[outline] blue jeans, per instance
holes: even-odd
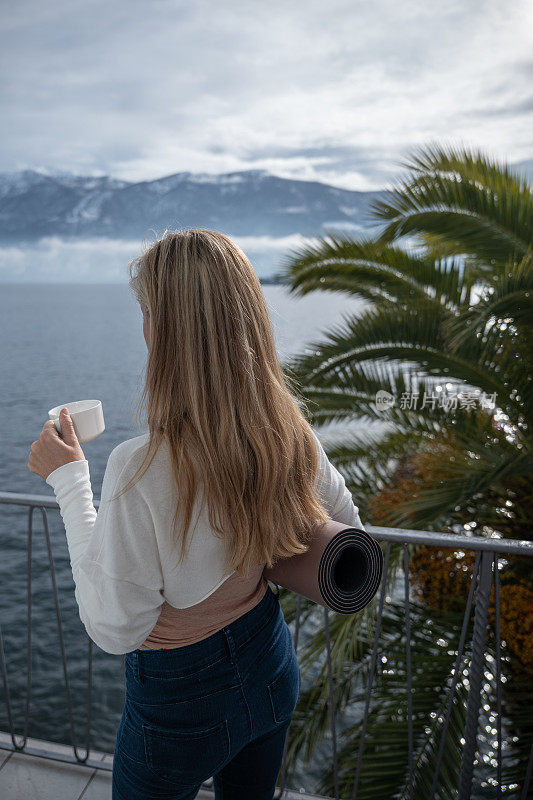
[[[126,696],[115,744],[112,787],[112,800],[194,800],[203,782],[212,776],[216,800],[272,800],[281,764],[287,730],[300,693],[301,677],[290,629],[285,621],[277,594],[268,586],[265,595],[257,605],[227,626],[203,640],[181,648],[131,651],[125,655]]]

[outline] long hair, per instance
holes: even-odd
[[[131,290],[150,317],[150,344],[143,389],[137,412],[146,404],[149,438],[143,462],[122,491],[126,491],[149,467],[164,437],[169,444],[178,500],[171,533],[173,543],[181,542],[178,564],[184,556],[196,494],[201,481],[207,503],[210,524],[216,533],[224,538],[228,569],[246,577],[252,567],[264,561],[269,568],[279,559],[306,551],[313,527],[329,519],[314,485],[319,465],[315,436],[301,409],[306,405],[279,364],[265,298],[259,279],[243,251],[225,235],[211,230],[197,228],[166,232],[128,264]],[[182,530],[178,535],[176,525],[179,510],[183,515]]]

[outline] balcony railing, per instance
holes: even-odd
[[[414,773],[413,706],[410,614],[411,608],[409,575],[410,569],[409,546],[420,545],[466,552],[470,551],[476,554],[448,696],[440,733],[440,743],[429,800],[438,797],[438,785],[454,696],[460,675],[468,671],[468,688],[459,783],[457,787],[457,800],[470,800],[475,768],[489,617],[490,595],[494,587],[495,623],[494,628],[496,681],[497,757],[494,777],[491,782],[499,799],[502,795],[502,705],[499,561],[510,556],[533,557],[533,542],[381,527],[365,525],[366,530],[384,544],[384,572],[380,590],[375,601],[377,607],[373,631],[369,676],[366,691],[351,799],[356,800],[365,749],[365,740],[377,665],[392,546],[401,544],[404,580],[403,601],[405,618],[407,717],[407,741],[408,797],[414,798]],[[47,510],[59,508],[54,497],[4,492],[0,494],[0,503],[23,506],[28,509],[27,541],[27,649],[26,700],[22,741],[16,742],[4,645],[0,627],[0,661],[8,722],[12,745],[0,744],[0,749],[14,750],[59,761],[82,764],[98,770],[111,771],[111,763],[91,759],[92,642],[88,636],[86,721],[84,733],[85,753],[80,755],[76,738],[73,709]],[[65,693],[73,755],[69,757],[27,747],[31,686],[32,627],[31,623],[33,514],[36,509],[41,513],[56,615]],[[335,800],[339,800],[338,732],[335,712],[330,627],[330,612],[323,608],[328,676],[329,708]],[[532,780],[533,762],[533,742],[528,742],[529,758],[520,788],[520,800],[526,800]],[[297,596],[294,637],[295,648],[298,653],[302,598]],[[288,736],[280,774],[281,784],[277,798],[284,796]],[[474,615],[469,658],[465,659],[465,648],[472,608]]]

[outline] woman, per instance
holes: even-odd
[[[279,559],[305,551],[313,526],[332,518],[358,528],[363,527],[343,477],[332,465],[301,410],[279,364],[262,287],[247,257],[227,236],[205,229],[166,233],[129,264],[130,284],[143,312],[143,331],[148,351],[145,383],[139,407],[146,401],[148,433],[120,443],[110,454],[104,476],[98,514],[93,505],[89,469],[66,408],[61,411],[61,436],[50,420],[32,445],[28,466],[54,489],[65,526],[80,617],[93,641],[108,653],[125,654],[126,697],[116,739],[112,783],[114,800],[194,799],[202,783],[212,776],[217,800],[269,800],[273,798],[287,731],[300,691],[301,678],[292,639],[277,597],[262,572]]]

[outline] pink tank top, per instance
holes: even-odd
[[[227,625],[251,609],[263,598],[269,584],[263,573],[265,562],[256,566],[246,579],[234,573],[228,578],[210,595],[202,601],[190,607],[178,609],[172,606],[165,601],[155,626],[139,650],[169,649],[185,646],[206,638]]]

